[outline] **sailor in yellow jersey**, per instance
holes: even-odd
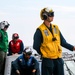
[[[59,29],[57,25],[55,24],[50,23],[53,21],[54,17],[54,11],[52,9],[44,8],[43,8],[40,13],[40,16],[41,18],[44,22],[37,28],[35,33],[34,36],[33,48],[42,56],[42,71],[41,69],[42,73],[41,75],[64,75],[64,62],[62,58],[62,47],[64,47],[72,51],[75,50],[75,47],[67,42],[66,41]]]

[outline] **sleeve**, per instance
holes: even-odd
[[[36,58],[33,57],[34,69],[39,69],[39,63],[36,59]]]
[[[73,48],[74,46],[68,43],[63,36],[61,32],[60,31],[60,36],[61,46],[70,50],[73,51]]]
[[[11,46],[11,42],[9,42],[8,53],[8,55],[12,55]]]
[[[0,42],[2,39],[2,34],[0,32]]]
[[[38,29],[37,29],[34,35],[33,41],[34,39],[33,44],[33,49],[34,49],[40,54],[41,54],[40,49],[41,44],[43,41],[43,39],[41,31]]]
[[[17,53],[20,54],[22,53],[24,49],[24,45],[22,41],[20,44],[20,52]]]
[[[12,62],[12,65],[15,70],[19,70],[19,56],[17,59]]]

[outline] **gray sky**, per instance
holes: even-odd
[[[32,46],[33,44],[33,36],[36,29],[43,21],[40,18],[40,10],[45,7],[52,8],[54,10],[55,14],[54,20],[55,21],[51,22],[58,25],[61,32],[67,41],[68,42],[74,45],[75,45],[75,34],[74,36],[75,30],[75,0],[0,0],[0,21],[6,20],[7,21],[10,23],[10,26],[7,32],[8,32],[9,38],[9,42],[11,39],[11,37],[14,32],[17,32],[19,34],[20,38],[21,39],[22,39],[26,47],[27,46]]]

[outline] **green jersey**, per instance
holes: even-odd
[[[0,51],[2,51],[7,52],[8,48],[8,36],[7,32],[6,32],[2,30],[0,30]]]

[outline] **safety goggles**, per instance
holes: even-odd
[[[48,15],[50,17],[54,17],[54,12],[49,12]]]
[[[13,39],[18,39],[18,37],[14,37]]]
[[[10,26],[8,25],[7,25],[3,28],[8,28]]]

